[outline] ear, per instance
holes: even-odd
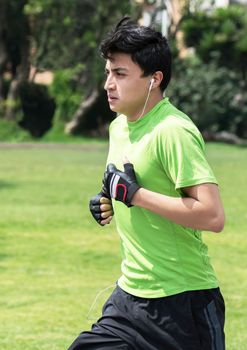
[[[152,76],[152,77],[154,80],[153,85],[153,89],[158,88],[160,85],[163,79],[163,73],[160,71],[156,71]]]

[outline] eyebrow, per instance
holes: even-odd
[[[113,72],[118,72],[116,73],[121,72],[126,72],[129,70],[127,69],[128,68],[119,67],[111,69]],[[105,68],[105,72],[109,72],[109,69],[107,68]]]

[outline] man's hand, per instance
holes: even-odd
[[[132,207],[131,201],[133,197],[136,192],[140,187],[137,182],[137,181],[133,165],[129,162],[124,164],[124,172],[118,170],[114,164],[109,164],[106,171],[104,175],[103,184],[103,188],[105,188],[110,195],[110,197],[122,202],[129,207]]]
[[[101,192],[95,196],[90,200],[89,205],[90,210],[95,220],[102,226],[109,224],[112,219],[113,213],[114,215],[112,206],[111,199],[107,198],[103,192]]]

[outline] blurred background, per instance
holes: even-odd
[[[101,308],[120,274],[121,255],[119,249],[119,239],[114,222],[101,228],[92,218],[88,208],[89,199],[100,191],[108,148],[108,125],[115,116],[109,109],[103,88],[105,62],[99,57],[98,48],[100,41],[116,22],[127,14],[144,25],[151,25],[162,31],[168,38],[173,54],[173,77],[166,94],[175,105],[184,111],[193,119],[205,137],[207,157],[219,182],[226,215],[226,226],[221,234],[203,233],[226,303],[226,332],[227,350],[247,350],[247,269],[247,223],[247,198],[246,194],[247,150],[247,1],[211,0],[155,0],[0,0],[0,295],[0,350],[66,350],[81,330],[88,330],[101,313]]]
[[[0,0],[0,141],[71,140],[72,135],[100,137],[106,137],[109,122],[114,118],[114,114],[109,110],[103,89],[104,73],[104,61],[99,57],[98,48],[100,41],[110,29],[123,15],[128,14],[144,25],[151,25],[159,29],[168,37],[174,56],[172,83],[166,93],[174,104],[185,111],[196,123],[207,140],[221,140],[238,143],[247,137],[247,0],[241,0],[155,0],[97,0],[93,1],[87,0]]]

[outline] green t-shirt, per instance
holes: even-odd
[[[147,298],[156,298],[176,294],[184,291],[214,288],[219,286],[210,262],[206,245],[202,242],[201,231],[188,228],[177,224],[163,217],[137,206],[128,208],[120,202],[113,200],[116,224],[121,240],[122,263],[121,267],[122,273],[118,283],[121,288],[132,295]],[[114,163],[118,169],[123,170],[123,159],[125,155],[134,166],[138,182],[143,188],[173,197],[183,197],[182,187],[206,183],[217,183],[212,171],[205,158],[204,151],[204,143],[200,133],[189,117],[177,109],[165,98],[156,105],[152,110],[139,120],[134,122],[128,122],[126,116],[120,115],[110,124],[110,145],[107,163]]]

